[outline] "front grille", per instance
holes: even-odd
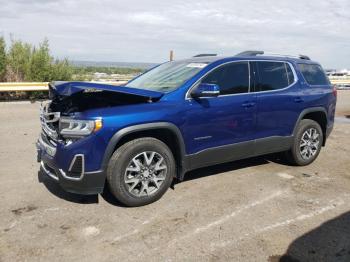
[[[43,141],[44,142],[47,144],[52,146],[55,147],[57,146],[56,142],[47,135],[47,134],[43,132],[40,134]]]
[[[40,108],[40,120],[43,132],[53,140],[57,140],[58,136],[57,127],[58,127],[58,123],[60,116],[60,112],[50,112],[49,109],[50,103],[45,103],[47,104],[42,104]]]

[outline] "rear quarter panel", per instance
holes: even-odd
[[[333,92],[333,88],[332,84],[322,85],[309,85],[300,71],[298,69],[298,74],[300,82],[302,89],[302,94],[304,101],[303,105],[303,109],[306,109],[316,107],[320,107],[324,108],[327,114],[327,127],[333,126],[334,122],[336,103],[337,99]]]

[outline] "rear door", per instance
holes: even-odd
[[[273,61],[257,61],[253,63],[255,75],[257,100],[257,112],[256,135],[257,139],[261,138],[290,136],[293,132],[294,126],[302,109],[304,102],[301,89],[294,68],[292,64],[287,62]]]

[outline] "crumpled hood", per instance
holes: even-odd
[[[164,93],[160,92],[141,89],[132,88],[121,86],[117,86],[106,84],[86,82],[66,82],[56,81],[50,83],[49,86],[50,91],[57,95],[64,96],[70,96],[77,93],[82,92],[87,92],[106,91],[132,95],[136,96],[149,98],[154,99],[158,99],[164,95]]]

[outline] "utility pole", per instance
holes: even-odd
[[[174,54],[173,50],[170,50],[170,61],[173,61],[174,59]]]

